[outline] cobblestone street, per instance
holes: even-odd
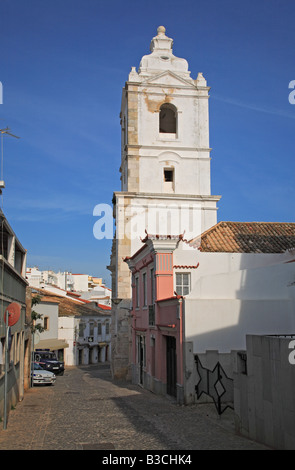
[[[3,430],[1,422],[0,437],[0,450],[160,450],[197,450],[206,449],[210,450],[237,449],[244,450],[265,449],[265,447],[234,434],[232,410],[227,410],[220,419],[211,405],[178,406],[174,401],[158,396],[129,383],[114,383],[111,378],[110,370],[107,364],[68,368],[63,376],[58,377],[54,386],[44,387],[35,387],[26,392],[24,400],[18,404],[16,408],[10,412],[7,429]]]

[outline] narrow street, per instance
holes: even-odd
[[[129,383],[114,383],[111,378],[110,370],[108,364],[101,364],[67,369],[64,376],[58,377],[54,386],[35,387],[26,393],[25,397],[9,415],[7,430],[0,429],[0,450],[102,450],[106,451],[141,450],[214,450],[233,449],[248,450],[265,449],[265,447],[234,434],[232,411],[228,409],[220,419],[212,405],[180,406],[171,400],[153,394]]]

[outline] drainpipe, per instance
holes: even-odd
[[[179,306],[178,304],[179,312],[179,329],[180,349],[180,375],[182,379],[183,392],[184,395],[185,390],[185,378],[184,374],[185,368],[185,362],[184,360],[185,356],[184,345],[184,341],[183,314],[183,297],[179,298]],[[185,394],[184,396],[183,394],[183,399],[185,402],[184,398]]]
[[[184,404],[188,404],[187,395],[187,381],[189,377],[188,378],[187,371],[187,351],[186,346],[187,348],[185,329],[185,300],[183,302],[182,311],[182,315],[183,335],[183,354],[184,374]]]
[[[9,315],[7,311],[6,315],[5,324],[5,366],[4,387],[4,410],[3,425],[3,429],[6,430],[7,428],[7,420],[8,412],[7,408],[8,400],[8,350],[9,337],[10,327],[8,324],[8,319]]]

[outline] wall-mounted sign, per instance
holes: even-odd
[[[8,313],[8,326],[12,326],[16,324],[18,321],[20,317],[21,313],[21,305],[15,302],[14,302],[10,304],[9,305],[6,309],[4,315],[4,321],[6,325],[6,317]]]

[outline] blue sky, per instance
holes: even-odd
[[[142,56],[149,53],[149,44],[159,25],[166,26],[166,34],[174,40],[173,53],[188,60],[191,76],[195,78],[202,71],[210,87],[210,130],[212,194],[223,195],[219,205],[218,220],[294,222],[294,148],[295,106],[289,103],[289,82],[295,79],[294,41],[295,0],[184,0],[180,1],[106,0],[0,0],[0,80],[3,85],[3,102],[0,106],[0,129],[9,126],[19,140],[6,136],[4,142],[4,178],[6,186],[3,195],[3,211],[24,247],[28,250],[28,266],[38,265],[40,269],[69,270],[103,277],[110,286],[109,272],[106,268],[110,258],[111,240],[96,240],[93,235],[94,207],[99,203],[111,204],[113,192],[120,190],[120,126],[119,117],[122,89],[132,66],[138,67]]]

